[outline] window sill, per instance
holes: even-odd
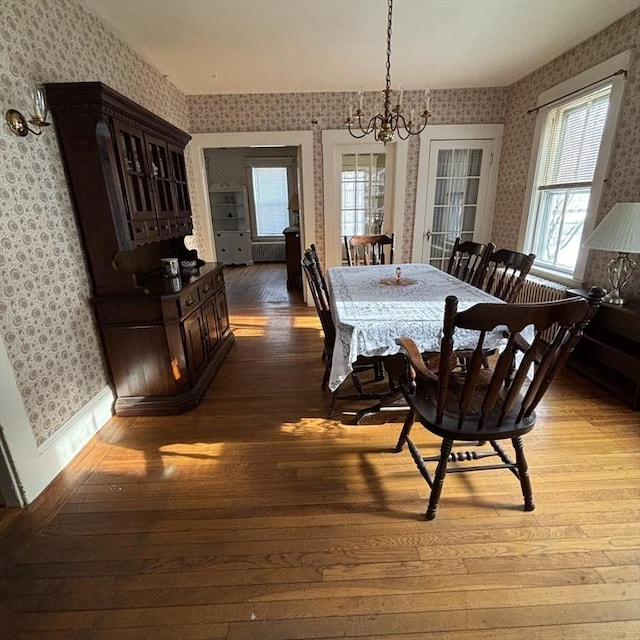
[[[583,281],[579,280],[552,270],[534,266],[530,272],[532,275],[572,288],[582,288],[583,284]]]

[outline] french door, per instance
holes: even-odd
[[[344,263],[343,236],[396,233],[396,247],[401,247],[404,222],[404,199],[405,195],[407,144],[403,141],[396,141],[385,146],[377,142],[355,140],[345,131],[324,130],[322,134],[323,151],[324,207],[325,237],[324,242],[324,267],[338,266]]]
[[[495,138],[461,139],[427,139],[420,143],[425,146],[421,151],[413,256],[414,261],[429,263],[442,269],[446,268],[456,238],[485,242],[490,241],[500,140]],[[463,133],[466,126],[461,126]]]

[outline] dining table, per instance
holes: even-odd
[[[506,304],[502,300],[431,265],[422,263],[334,267],[327,269],[327,282],[336,335],[328,387],[334,392],[352,371],[352,365],[359,356],[388,356],[399,352],[400,348],[396,343],[397,337],[406,336],[413,340],[421,352],[440,350],[446,297],[452,295],[459,299],[458,310],[462,311],[479,303],[493,303]],[[461,350],[475,347],[478,339],[478,331],[457,329],[454,336],[454,348]],[[484,344],[485,349],[495,349],[506,342],[502,328],[497,326],[493,332],[487,332]]]

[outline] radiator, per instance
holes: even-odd
[[[256,242],[252,243],[252,258],[254,262],[283,262],[286,260],[285,253],[285,244],[283,240],[282,242]]]
[[[534,303],[558,300],[566,298],[566,286],[534,276],[528,275],[521,289],[515,302],[518,303]]]
[[[566,298],[566,286],[534,276],[528,275],[516,299],[516,303],[532,303],[545,302],[564,299]],[[553,338],[557,327],[554,325],[542,333],[542,337],[548,344]]]

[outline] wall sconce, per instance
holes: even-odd
[[[32,91],[32,109],[31,118],[29,121],[18,111],[14,109],[7,110],[5,115],[6,121],[11,131],[17,136],[24,137],[30,132],[36,135],[40,135],[45,127],[51,124],[46,121],[47,111],[46,99],[43,85],[35,85]],[[29,123],[38,129],[29,127]]]

